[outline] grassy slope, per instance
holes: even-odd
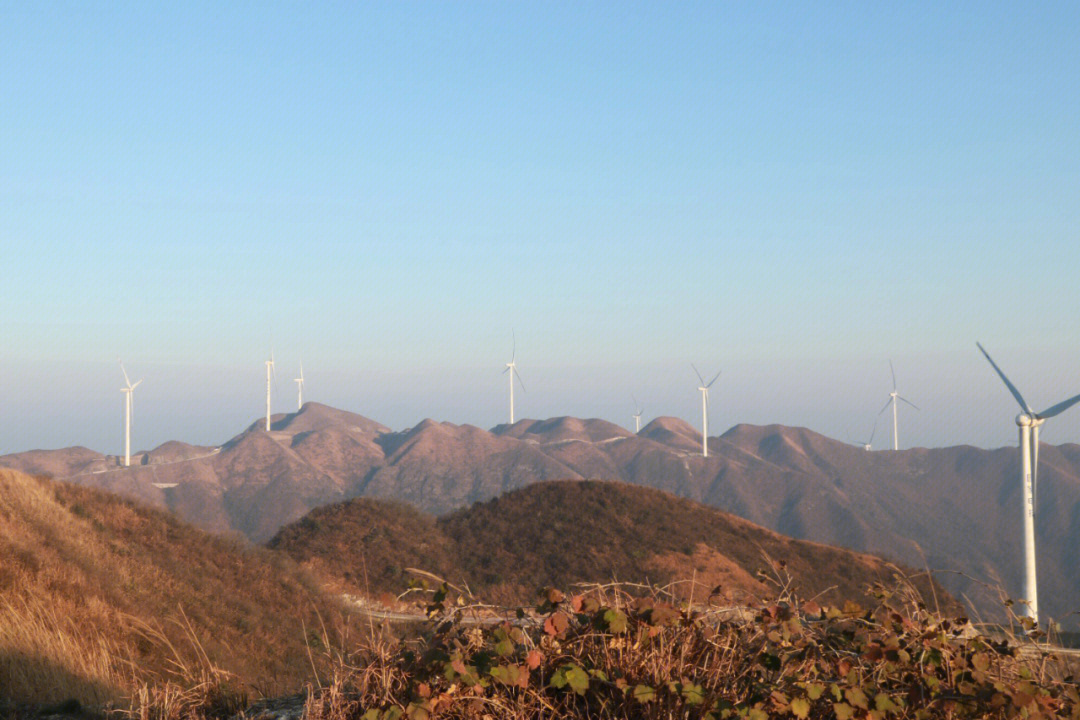
[[[259,685],[266,692],[279,692],[301,685],[310,671],[302,622],[317,627],[316,609],[330,617],[334,608],[293,564],[266,550],[246,548],[230,540],[211,536],[179,521],[167,513],[145,508],[107,493],[0,470],[0,695],[20,701],[49,702],[73,697],[90,704],[119,699],[141,679],[168,675],[175,645],[178,658],[190,664],[196,656],[189,636],[198,637],[211,661],[233,674],[236,687]],[[192,633],[181,627],[186,615]]]
[[[656,490],[619,483],[567,481],[535,484],[437,519],[404,506],[364,499],[317,509],[301,521],[283,529],[271,543],[332,582],[369,594],[400,591],[406,582],[403,567],[425,568],[457,582],[463,581],[484,598],[502,602],[528,602],[540,586],[566,587],[575,582],[609,580],[666,582],[697,577],[699,597],[719,585],[720,594],[736,601],[771,593],[756,574],[767,566],[765,556],[784,561],[803,594],[825,593],[825,599],[858,598],[873,581],[890,579],[891,569],[878,558],[785,537],[728,514]],[[356,582],[366,567],[367,583]]]
[[[268,544],[271,548],[283,550],[295,558],[300,559],[337,591],[370,595],[401,591],[410,580],[404,568],[418,568],[447,577],[461,574],[450,542],[439,527],[435,518],[406,504],[392,501],[359,498],[317,508],[300,520],[282,528]]]

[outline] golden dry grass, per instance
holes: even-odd
[[[196,686],[209,677],[238,695],[289,692],[302,687],[312,674],[305,628],[336,617],[336,607],[292,563],[271,552],[207,534],[182,523],[166,513],[142,507],[103,492],[0,470],[0,699],[48,704],[73,698],[86,705],[125,704],[145,681],[164,688],[171,682]]]

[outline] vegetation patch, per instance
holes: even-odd
[[[820,605],[783,592],[779,599],[743,613],[688,606],[666,590],[643,592],[640,587],[592,586],[571,594],[546,589],[537,608],[495,621],[469,607],[445,585],[435,591],[428,607],[432,620],[417,637],[398,641],[377,639],[337,658],[333,677],[309,696],[305,717],[315,720],[392,720],[401,718],[692,718],[704,720],[786,718],[886,719],[891,718],[1008,718],[1077,717],[1080,713],[1080,695],[1067,660],[1040,647],[1034,638],[1001,630],[980,635],[966,618],[948,618],[930,609],[907,578],[897,575],[893,586],[875,585],[868,604]]]

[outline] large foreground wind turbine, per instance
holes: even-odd
[[[266,399],[266,431],[269,432],[271,428],[271,391],[272,375],[276,375],[275,365],[272,350],[270,359],[265,361],[267,374]]]
[[[979,349],[1002,380],[1023,411],[1018,414],[1015,421],[1019,429],[1019,441],[1021,461],[1021,478],[1024,508],[1023,521],[1025,547],[1025,583],[1024,598],[1027,602],[1027,615],[1037,626],[1038,614],[1036,558],[1034,523],[1039,441],[1039,428],[1046,420],[1059,414],[1080,401],[1080,394],[1038,413],[1034,412],[1017,389],[994,362],[981,344],[977,343]]]
[[[720,372],[717,373],[712,380],[706,383],[697,368],[692,363],[692,367],[700,380],[701,384],[698,389],[702,393],[703,413],[703,457],[708,457],[708,450],[707,446],[708,434],[708,392],[710,387],[718,379]]]
[[[131,426],[133,414],[133,390],[143,381],[141,379],[132,384],[121,362],[120,367],[124,376],[126,387],[121,389],[121,392],[125,394],[125,406],[124,410],[125,426],[125,439],[124,443],[125,453],[125,467],[130,467],[130,448]]]
[[[513,337],[513,345],[512,358],[510,362],[506,363],[506,369],[502,372],[505,374],[509,373],[510,407],[510,424],[514,425],[514,378],[516,377],[524,393],[525,387],[516,368],[516,333]]]
[[[897,400],[906,403],[918,411],[920,409],[909,401],[898,394],[895,373],[891,359],[890,361],[890,370],[892,375],[893,389],[890,394],[889,399],[883,407],[879,414],[883,413],[891,403],[893,412],[893,430],[894,450],[898,450],[898,436],[897,413]]]
[[[635,408],[635,412],[632,416],[635,420],[635,433],[640,433],[640,424],[643,411],[643,406],[642,408],[636,399],[632,394],[632,398],[634,399]]]
[[[303,401],[303,393],[304,381],[302,363],[301,361],[300,366],[300,375],[298,378],[294,378],[294,382],[296,382],[298,387],[298,410],[302,409]]]

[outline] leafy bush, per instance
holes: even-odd
[[[670,592],[617,585],[591,586],[572,596],[546,589],[537,608],[499,619],[470,606],[445,585],[433,593],[428,609],[432,619],[415,638],[402,640],[377,639],[338,657],[333,677],[309,697],[305,716],[314,720],[394,720],[398,718],[751,718],[949,718],[1078,717],[1080,696],[1063,659],[1042,650],[1030,639],[1000,630],[979,634],[965,618],[947,618],[929,609],[907,579],[897,574],[895,587],[874,586],[872,605],[823,606],[785,594],[755,611],[681,606]]]

